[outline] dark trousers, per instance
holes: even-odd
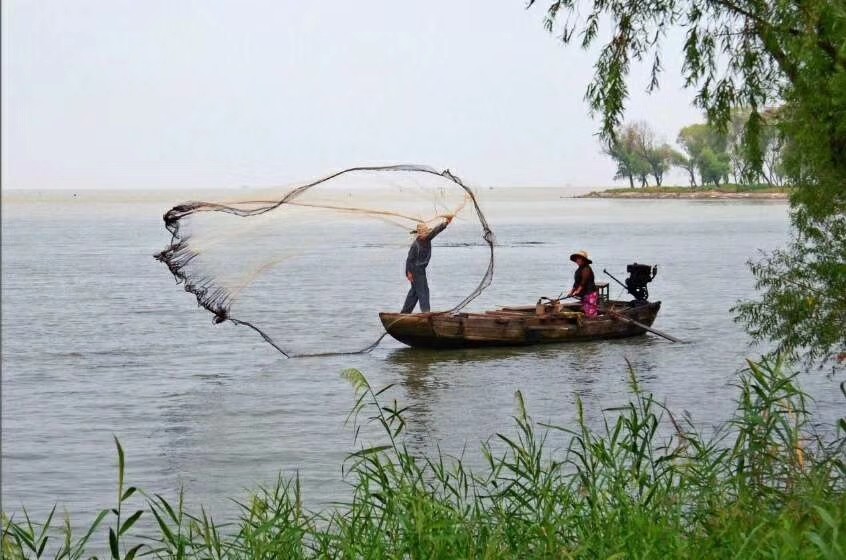
[[[413,272],[413,279],[403,307],[401,313],[411,313],[419,300],[421,312],[430,312],[429,290],[425,271],[421,272]]]

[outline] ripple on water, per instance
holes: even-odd
[[[785,239],[788,223],[784,206],[739,203],[717,205],[678,200],[647,203],[568,200],[509,205],[492,224],[499,242],[494,282],[474,305],[479,308],[535,301],[540,295],[555,295],[571,281],[573,269],[566,257],[573,249],[588,249],[597,265],[623,278],[627,262],[659,263],[659,273],[649,291],[664,304],[655,326],[690,342],[679,346],[652,336],[616,341],[529,348],[433,352],[409,350],[388,339],[370,355],[285,360],[247,328],[210,325],[210,318],[150,255],[167,242],[158,205],[137,205],[121,213],[124,227],[112,228],[83,209],[25,214],[4,208],[2,285],[3,327],[3,507],[17,512],[21,504],[37,515],[57,501],[83,522],[112,502],[117,468],[112,436],[119,437],[126,451],[130,483],[171,496],[184,484],[190,504],[206,503],[221,521],[236,512],[228,497],[243,498],[246,488],[275,482],[278,473],[299,474],[308,504],[324,504],[349,497],[339,469],[347,453],[354,448],[352,427],[343,424],[354,401],[352,389],[338,374],[347,366],[362,369],[374,387],[395,384],[385,397],[409,405],[408,434],[414,448],[430,452],[436,443],[447,453],[463,454],[471,464],[480,465],[479,442],[511,428],[515,391],[522,390],[534,418],[557,425],[572,425],[579,397],[593,426],[601,426],[603,411],[628,400],[628,363],[635,369],[643,386],[676,411],[686,410],[703,427],[726,419],[733,409],[735,372],[753,351],[727,311],[733,303],[754,293],[744,262],[758,250],[776,247]],[[435,306],[450,296],[449,274],[475,247],[451,247],[446,237],[434,252],[430,276]],[[822,411],[820,418],[832,422],[843,404],[834,382],[815,375],[802,376]],[[400,305],[406,288],[401,279],[374,279],[366,295],[375,311]],[[384,247],[395,252],[400,267],[406,250],[400,245]],[[364,438],[379,438],[371,427],[365,427]],[[560,434],[550,444],[563,445]],[[320,328],[309,321],[303,329]]]

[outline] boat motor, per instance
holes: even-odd
[[[626,266],[626,270],[629,275],[624,284],[606,270],[602,271],[622,286],[634,297],[636,301],[646,301],[648,298],[648,293],[647,284],[652,281],[657,274],[657,265],[651,266],[635,262]]]

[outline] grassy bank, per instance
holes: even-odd
[[[613,188],[600,191],[594,191],[582,196],[588,198],[744,198],[785,199],[789,196],[790,190],[786,188],[779,188],[766,185],[745,185],[728,184],[717,187],[711,186],[707,187],[669,186],[637,188]]]
[[[343,470],[352,488],[344,503],[321,513],[303,509],[298,479],[282,480],[277,486],[258,490],[242,507],[240,523],[218,527],[204,510],[187,512],[180,495],[171,499],[137,490],[124,482],[124,454],[118,443],[119,467],[115,507],[100,513],[85,534],[77,535],[52,517],[40,523],[2,518],[3,558],[87,558],[92,537],[109,543],[106,556],[125,558],[147,555],[157,558],[767,558],[846,558],[846,420],[841,420],[836,433],[823,438],[813,434],[804,394],[778,363],[751,364],[738,380],[737,411],[715,435],[702,435],[686,420],[674,415],[631,379],[631,403],[607,411],[604,430],[589,429],[579,400],[579,422],[574,426],[546,426],[533,422],[519,392],[513,435],[497,434],[493,444],[481,447],[487,467],[473,473],[461,460],[440,455],[416,457],[403,445],[403,408],[382,402],[385,392],[372,389],[358,370],[344,372],[359,396],[350,416],[352,422],[376,422],[385,433],[384,445],[362,447],[348,457]],[[566,451],[553,451],[545,442],[550,431],[564,431],[570,439]],[[146,519],[154,529],[140,534],[138,519]]]

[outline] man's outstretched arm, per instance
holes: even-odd
[[[451,222],[453,218],[452,214],[444,217],[444,221],[436,227],[432,229],[431,233],[427,236],[428,240],[431,240],[444,230]]]

